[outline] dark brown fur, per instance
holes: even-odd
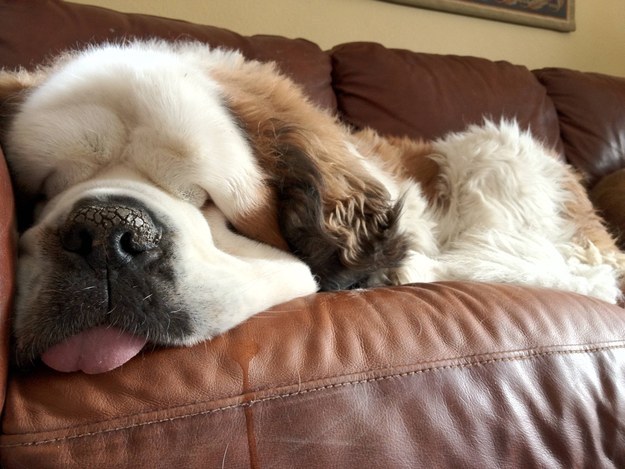
[[[289,79],[276,74],[273,64],[246,62],[236,69],[224,69],[214,73],[227,92],[226,103],[243,126],[266,176],[270,188],[262,205],[265,209],[265,217],[256,213],[256,218],[271,219],[277,213],[281,233],[291,250],[309,265],[324,289],[342,289],[361,284],[371,274],[379,269],[397,267],[404,258],[408,241],[399,231],[398,222],[402,203],[393,202],[383,185],[371,176],[358,157],[349,149],[350,133],[336,119],[312,105]],[[250,225],[242,219],[233,221],[233,225],[244,234],[250,235]],[[259,233],[252,233],[252,237],[259,239]]]

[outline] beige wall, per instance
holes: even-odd
[[[576,0],[576,31],[569,34],[421,9],[371,0],[86,0],[73,0],[78,3],[94,4],[122,11],[146,13],[224,27],[246,35],[260,33],[309,38],[326,49],[343,42],[358,40],[376,41],[390,47],[408,48],[416,51],[470,55],[506,60],[532,68],[558,66],[625,76],[625,0]]]

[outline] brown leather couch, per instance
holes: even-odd
[[[10,369],[8,341],[15,248],[11,225],[14,204],[9,176],[0,158],[0,388],[4,393],[0,446],[2,467],[216,467],[345,468],[352,467],[539,468],[625,467],[625,309],[569,293],[514,286],[471,283],[441,283],[313,295],[274,307],[217,339],[188,349],[163,349],[146,352],[119,369],[102,375],[62,374],[40,367],[26,374]],[[487,117],[515,117],[586,175],[588,185],[615,230],[625,226],[618,201],[625,199],[625,79],[555,68],[533,71],[509,63],[466,57],[433,55],[389,49],[374,43],[348,43],[324,52],[311,41],[269,36],[244,37],[224,29],[55,1],[4,1],[0,1],[0,65],[33,67],[48,55],[67,47],[131,36],[202,40],[212,45],[239,48],[250,58],[277,61],[282,69],[305,87],[311,98],[357,127],[371,126],[386,134],[433,138]]]

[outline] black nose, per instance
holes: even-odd
[[[104,202],[96,201],[82,201],[70,212],[60,230],[60,238],[63,248],[67,251],[81,255],[94,268],[102,268],[106,267],[115,268],[126,264],[138,258],[142,254],[156,249],[161,239],[161,230],[146,210],[133,204],[113,201]]]

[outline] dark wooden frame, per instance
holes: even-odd
[[[389,2],[436,10],[484,18],[536,27],[551,29],[564,32],[575,31],[574,0],[525,0],[403,0],[382,0]],[[541,7],[541,3],[548,2]]]

